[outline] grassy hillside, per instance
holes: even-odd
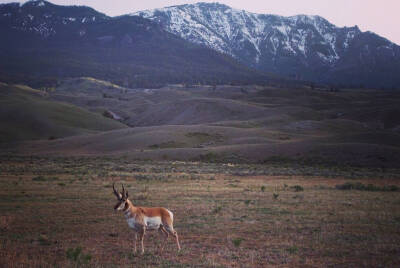
[[[66,79],[50,94],[49,98],[74,104],[100,114],[106,110],[117,115],[132,128],[106,132],[93,135],[79,136],[56,141],[44,141],[20,145],[20,153],[62,154],[77,155],[126,154],[138,159],[177,160],[238,162],[279,163],[353,165],[384,167],[398,166],[400,162],[400,120],[395,116],[400,98],[400,93],[386,91],[348,91],[333,92],[303,88],[291,88],[219,86],[215,87],[209,86],[187,87],[180,85],[173,85],[158,89],[132,89],[119,87],[109,83],[89,78]]]
[[[50,100],[46,93],[31,88],[26,86],[16,85],[9,85],[1,83],[0,86],[0,142],[6,142],[22,140],[43,139],[52,139],[87,133],[95,133],[99,131],[103,131],[124,128],[124,125],[116,121],[112,120],[78,107],[74,105]]]

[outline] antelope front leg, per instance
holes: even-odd
[[[137,232],[135,232],[134,248],[134,254],[136,254],[137,250]]]
[[[140,236],[141,244],[142,252],[140,253],[144,254],[144,242],[145,228],[141,231]]]

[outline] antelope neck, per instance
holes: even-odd
[[[131,209],[133,206],[133,204],[129,201],[131,200],[127,200],[126,204],[123,210],[124,214],[126,215],[131,213]]]

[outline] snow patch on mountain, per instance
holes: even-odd
[[[147,18],[161,24],[167,31],[176,34],[189,41],[210,47],[220,52],[226,53],[238,59],[251,59],[253,65],[258,65],[261,58],[270,53],[273,57],[283,53],[304,58],[315,55],[325,63],[333,64],[340,59],[337,42],[338,38],[339,28],[330,23],[320,16],[301,15],[286,17],[274,15],[258,14],[236,9],[217,3],[197,3],[142,11],[131,14]],[[352,41],[359,32],[352,30],[348,31],[345,42],[342,47],[348,48]]]

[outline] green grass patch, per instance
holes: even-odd
[[[58,179],[58,177],[47,177],[43,176],[39,175],[41,176],[37,176],[33,178],[32,177],[32,181],[39,181],[44,182],[57,181]]]
[[[209,162],[207,163],[217,162],[221,157],[217,154],[212,152],[208,152],[210,153],[203,154],[199,156],[199,160],[203,162]]]
[[[296,192],[304,191],[304,188],[302,186],[298,185],[294,185],[294,186],[289,187]]]
[[[298,247],[294,246],[290,246],[292,247],[288,247],[286,250],[287,252],[291,254],[295,254],[299,251]]]
[[[279,210],[271,208],[261,207],[263,208],[250,208],[250,210],[255,211],[256,211],[257,214],[277,215],[285,215],[292,214],[290,211],[286,210]],[[292,213],[294,214],[298,214],[300,213]]]
[[[69,248],[66,252],[67,259],[72,263],[78,267],[82,265],[88,265],[92,257],[90,254],[84,254],[82,248],[78,246],[79,247],[73,248]]]
[[[212,213],[214,214],[218,214],[220,211],[221,213],[222,207],[223,206],[217,206],[213,209]]]
[[[158,149],[175,148],[182,148],[186,146],[186,144],[184,143],[172,141],[168,141],[168,142],[161,143],[159,144],[155,144],[148,146],[151,149]]]
[[[241,244],[243,240],[242,238],[236,238],[232,239],[232,242],[235,247],[240,247]]]
[[[184,135],[189,138],[196,139],[197,142],[217,141],[221,141],[223,140],[223,136],[221,134],[215,133],[217,134],[212,134],[201,132],[190,132]]]

